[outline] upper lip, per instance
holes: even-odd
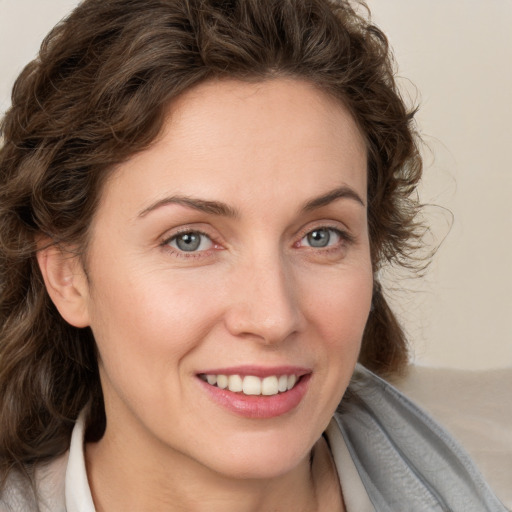
[[[251,365],[244,365],[242,366],[220,368],[214,368],[198,372],[198,375],[227,375],[254,376],[264,378],[269,376],[294,375],[298,377],[311,373],[311,369],[303,367],[287,365],[280,366],[266,367]]]

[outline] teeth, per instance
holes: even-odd
[[[229,389],[230,392],[242,393],[246,395],[256,395],[271,396],[291,390],[296,384],[298,379],[296,375],[291,375],[269,376],[262,379],[255,376],[248,376],[242,377],[239,375],[222,375],[208,374],[200,376],[209,384],[224,389]]]
[[[289,375],[287,379],[287,389],[289,390],[293,388],[295,386],[297,379],[295,375]]]
[[[228,377],[225,375],[217,375],[217,387],[224,389],[228,387]]]
[[[269,376],[271,377],[267,377],[262,380],[261,390],[261,394],[266,396],[275,395],[278,393],[278,378],[275,376]]]
[[[247,395],[261,395],[261,381],[258,377],[252,376],[246,376],[243,380],[243,393]]]
[[[228,385],[228,389],[233,392],[238,392],[242,391],[243,387],[243,385],[242,378],[238,375],[230,375],[228,379],[229,383]]]
[[[288,390],[287,384],[288,380],[288,377],[285,375],[283,375],[279,377],[278,382],[278,390],[279,392],[283,392]]]

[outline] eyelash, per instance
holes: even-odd
[[[306,249],[310,249],[318,251],[327,252],[335,251],[339,249],[341,245],[347,244],[349,245],[355,242],[355,238],[350,234],[346,231],[343,230],[338,227],[326,225],[321,225],[311,229],[307,230],[301,234],[299,240],[294,246],[298,246],[298,244],[310,234],[316,231],[326,230],[330,232],[334,232],[341,240],[337,244],[329,245],[325,247],[320,247],[306,246]]]
[[[212,236],[198,229],[183,229],[166,238],[161,242],[161,246],[167,251],[174,256],[184,258],[193,258],[204,257],[211,254],[211,250],[220,250],[221,246],[215,240]],[[298,249],[302,240],[315,231],[326,230],[334,233],[341,239],[338,243],[324,247],[305,246],[305,249],[324,252],[324,253],[339,250],[340,246],[347,244],[349,245],[355,242],[355,238],[346,231],[342,230],[338,227],[326,225],[322,225],[306,230],[299,235],[299,240],[292,245]],[[184,251],[170,246],[171,242],[186,234],[195,234],[209,239],[213,247],[205,250],[195,251]]]
[[[171,236],[164,239],[161,244],[164,249],[174,256],[185,258],[193,258],[204,257],[205,255],[210,254],[212,249],[220,250],[220,245],[208,234],[198,229],[182,229],[175,233]],[[170,246],[170,243],[180,237],[189,234],[195,234],[209,239],[214,247],[205,250],[197,251],[184,251]]]

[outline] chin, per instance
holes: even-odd
[[[280,438],[282,439],[269,439],[256,443],[252,440],[242,443],[232,443],[229,449],[212,453],[210,463],[203,461],[208,466],[216,472],[229,478],[240,479],[272,479],[281,477],[297,469],[304,463],[308,461],[313,444],[308,442],[299,442]]]

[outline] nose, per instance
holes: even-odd
[[[279,256],[271,257],[268,254],[260,258],[254,258],[240,269],[230,280],[230,304],[225,316],[225,320],[228,331],[234,336],[253,339],[268,346],[278,344],[288,339],[303,328],[304,320],[300,306],[297,282],[291,270],[286,267]]]

